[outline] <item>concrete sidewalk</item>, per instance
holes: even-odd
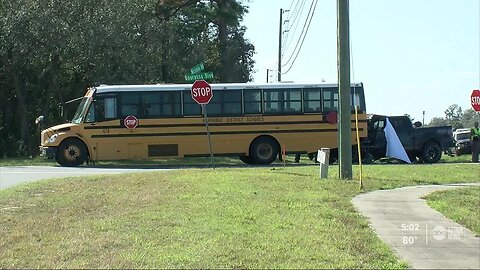
[[[480,238],[475,236],[470,230],[448,219],[438,212],[430,208],[421,197],[435,191],[475,185],[479,184],[471,184],[439,185],[408,187],[391,190],[381,190],[359,195],[352,200],[356,208],[364,215],[369,218],[372,227],[380,238],[394,249],[401,259],[405,260],[412,268],[419,269],[480,269]]]

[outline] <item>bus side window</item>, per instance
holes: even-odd
[[[202,114],[201,110],[201,106],[196,103],[192,98],[191,93],[190,91],[183,91],[183,115],[188,116],[195,116],[200,115]]]
[[[117,117],[117,111],[116,98],[105,98],[104,101],[104,118],[107,119],[116,119]]]
[[[338,111],[338,89],[336,88],[324,88],[323,91],[323,105],[324,111]]]
[[[114,97],[110,97],[106,98],[98,98],[95,102],[95,118],[95,122],[103,121],[117,118],[117,111],[116,98]]]
[[[284,93],[285,100],[284,105],[284,111],[288,113],[299,113],[303,110],[302,109],[301,89],[292,89],[294,90],[286,91]]]
[[[143,93],[142,95],[141,110],[141,115],[142,115],[147,118],[155,117],[157,116],[158,117],[161,113],[160,97],[160,93]]]
[[[359,112],[363,111],[362,110],[361,108],[360,97],[359,93],[355,93],[355,95],[352,94],[351,97],[352,98],[351,101],[351,107],[352,111],[355,111],[355,108],[356,106],[359,107]]]
[[[321,93],[320,89],[304,89],[304,112],[308,113],[317,112],[321,112]]]
[[[181,98],[180,93],[176,92],[163,92],[165,93],[160,93],[161,99],[161,115],[166,116],[170,116],[181,115]]]
[[[266,90],[262,93],[264,93],[265,105],[265,113],[270,113],[277,114],[283,111],[282,100],[283,102],[283,90]]]
[[[121,96],[121,101],[120,99],[121,104],[120,107],[122,116],[127,116],[131,115],[136,116],[140,116],[140,97],[141,99],[140,94],[136,93],[123,93]]]
[[[226,115],[240,115],[241,113],[241,91],[239,90],[227,90],[229,91],[224,91],[222,92],[223,96],[222,103],[223,108],[222,109],[222,113]]]
[[[358,107],[358,113],[365,113],[365,107],[363,91],[363,87],[361,86],[353,86],[355,87],[351,87],[351,101],[350,99],[351,105],[351,111],[353,112],[355,111],[355,107]]]
[[[258,114],[262,113],[262,107],[261,90],[244,90],[244,110],[245,114]]]

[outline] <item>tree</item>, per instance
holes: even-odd
[[[455,104],[453,104],[448,107],[445,111],[445,118],[449,124],[450,125],[455,129],[461,128],[463,127],[462,122],[462,118],[463,114],[462,109],[459,105]]]
[[[462,124],[464,128],[470,128],[474,126],[474,122],[480,122],[480,112],[475,112],[472,108],[465,110],[461,119]]]
[[[60,121],[58,104],[83,95],[86,87],[101,84],[135,84],[169,82],[183,82],[185,72],[201,61],[223,81],[247,82],[252,78],[254,47],[244,38],[245,28],[239,25],[247,9],[240,0],[147,0],[143,1],[125,0],[112,1],[100,0],[45,1],[39,0],[0,0],[0,95],[0,134],[2,141],[0,148],[0,156],[36,153],[38,142],[38,129],[33,123],[35,118],[42,113],[51,125]],[[227,28],[227,39],[219,38],[221,20]]]
[[[466,128],[473,127],[473,123],[479,119],[480,113],[476,112],[472,109],[468,109],[463,111],[461,107],[456,104],[452,104],[445,111],[445,118],[438,117],[434,117],[428,125],[431,126],[443,126],[450,125],[455,129],[462,128]]]
[[[434,119],[433,117],[428,125],[429,126],[433,127],[438,126],[445,126],[449,125],[448,121],[445,119],[441,117],[434,117]]]

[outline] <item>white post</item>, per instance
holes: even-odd
[[[317,160],[320,164],[319,169],[319,175],[321,179],[328,178],[328,174],[329,160],[330,149],[328,148],[321,148],[321,150],[318,150],[317,155]]]

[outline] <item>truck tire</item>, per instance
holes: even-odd
[[[278,155],[279,151],[276,142],[272,138],[268,137],[262,137],[255,139],[252,143],[250,147],[250,151],[249,156],[252,163],[256,164],[260,164],[264,165],[272,163]]]
[[[436,163],[441,159],[442,152],[439,145],[438,144],[433,142],[428,142],[430,143],[425,144],[423,148],[422,147],[421,157],[422,161],[429,164]]]
[[[76,167],[82,164],[86,161],[87,157],[87,150],[83,142],[77,139],[66,139],[59,145],[58,150],[56,156],[56,160],[61,166],[72,167]]]

